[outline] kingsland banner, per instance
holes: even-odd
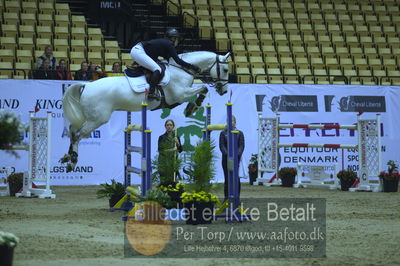
[[[379,113],[381,117],[382,152],[382,170],[386,169],[386,161],[391,160],[400,161],[400,115],[400,87],[390,86],[301,85],[275,84],[229,84],[229,93],[220,97],[213,87],[209,87],[209,93],[203,104],[212,104],[212,112],[211,124],[226,124],[226,104],[230,100],[233,104],[233,113],[237,120],[237,128],[243,132],[245,137],[245,148],[239,173],[243,182],[247,182],[247,167],[251,154],[258,153],[258,117],[274,117],[279,112],[281,123],[292,124],[343,124],[348,125],[357,124],[357,112],[363,112],[360,118],[373,118]],[[114,112],[109,122],[92,132],[89,138],[82,140],[79,146],[79,161],[73,172],[67,173],[65,166],[58,161],[68,150],[69,142],[62,107],[62,94],[75,81],[13,80],[0,80],[0,108],[20,115],[22,121],[28,123],[30,111],[37,110],[37,116],[45,116],[48,111],[52,112],[51,163],[51,185],[95,185],[115,179],[123,182],[124,170],[124,135],[123,131],[126,126],[127,112],[121,111]],[[156,159],[158,137],[165,132],[164,124],[167,119],[174,119],[184,150],[180,155],[185,165],[190,161],[190,156],[196,144],[200,141],[205,120],[205,108],[201,108],[191,117],[185,119],[183,112],[187,102],[171,110],[165,109],[148,112],[148,126],[152,131],[152,158]],[[281,166],[294,166],[298,163],[325,165],[337,164],[340,168],[358,170],[358,156],[355,150],[339,150],[327,148],[280,148]],[[288,129],[280,129],[280,143],[353,144],[357,144],[358,131],[345,129]],[[28,167],[27,151],[18,151],[19,158],[0,150],[0,167],[10,167],[17,172],[27,171]],[[215,152],[216,182],[223,182],[223,175],[219,145],[219,132],[214,132],[210,135],[216,146]],[[139,132],[132,132],[132,145],[141,146],[141,137]],[[140,154],[132,154],[132,165],[140,168]],[[133,124],[141,124],[141,113],[133,113]],[[132,183],[140,183],[140,177],[132,174]],[[25,132],[23,141],[27,143],[29,132]]]

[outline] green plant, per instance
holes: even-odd
[[[252,153],[251,158],[249,162],[248,168],[250,173],[256,173],[258,170],[258,154],[253,154]]]
[[[337,178],[338,178],[342,181],[355,181],[357,178],[357,173],[351,170],[342,170],[337,173]]]
[[[164,192],[170,191],[175,192],[183,192],[185,188],[185,184],[183,183],[170,183],[172,184],[164,185],[160,185],[159,184],[158,189]]]
[[[398,167],[396,163],[392,160],[390,160],[387,162],[388,168],[387,172],[385,171],[380,172],[379,177],[386,180],[393,180],[400,179],[400,176],[398,171]]]
[[[212,186],[211,181],[215,176],[216,173],[214,163],[214,153],[215,145],[207,140],[199,142],[195,148],[190,161],[189,165],[189,169],[186,171],[189,175],[189,182],[193,183],[194,191],[198,192],[202,191],[209,192]]]
[[[13,234],[12,233],[4,232],[0,231],[0,246],[6,246],[12,248],[14,248],[19,242],[19,238]]]
[[[24,173],[20,172],[21,173],[14,173],[10,174],[7,178],[7,181],[9,185],[10,186],[16,187],[21,186],[22,188],[23,180]]]
[[[138,195],[137,200],[137,202],[154,201],[158,203],[162,206],[166,208],[169,208],[174,207],[174,202],[172,202],[170,196],[165,192],[157,189],[153,189],[147,191],[145,196]]]
[[[176,158],[174,155],[168,156],[162,156],[158,155],[152,162],[152,167],[153,171],[152,176],[152,182],[153,184],[157,183],[164,184],[170,183],[174,181],[174,175],[179,171],[181,167],[182,161],[180,158]]]
[[[122,197],[125,193],[125,189],[123,184],[118,182],[114,179],[112,179],[110,184],[104,183],[106,184],[101,184],[101,189],[98,190],[96,194],[97,194],[97,198],[106,198],[111,199],[112,196],[117,195],[121,196]]]
[[[17,157],[19,156],[14,150],[6,149],[11,145],[21,144],[25,128],[24,124],[20,120],[20,118],[14,115],[14,113],[5,111],[0,109],[0,149],[5,149],[9,153]]]
[[[220,203],[218,197],[209,192],[202,191],[198,192],[193,191],[191,192],[184,192],[181,197],[183,203],[196,202],[207,202]]]
[[[278,177],[282,179],[282,178],[289,177],[295,177],[297,174],[297,169],[292,167],[285,167],[281,168],[278,172]]]

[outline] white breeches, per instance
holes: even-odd
[[[141,43],[138,43],[132,48],[130,53],[133,59],[140,65],[152,71],[153,72],[157,70],[159,70],[161,73],[161,69],[160,67],[152,58],[147,55]]]

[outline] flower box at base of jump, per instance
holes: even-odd
[[[0,245],[0,255],[1,265],[4,266],[12,266],[14,250],[14,247],[10,247],[6,245]]]
[[[383,192],[396,192],[398,191],[399,179],[390,180],[384,179],[382,179],[383,188]]]
[[[214,203],[212,202],[189,202],[184,204],[184,205],[187,210],[186,223],[189,224],[195,225],[200,224],[208,224],[212,223],[213,217],[214,207]]]

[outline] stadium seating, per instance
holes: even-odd
[[[204,39],[215,39],[218,52],[232,51],[233,55],[230,70],[236,74],[239,82],[275,83],[340,84],[371,84],[400,85],[400,2],[396,0],[354,0],[350,1],[336,0],[314,0],[310,1],[298,0],[174,0],[173,2],[181,6],[181,11],[191,14],[196,17],[200,37]],[[124,65],[133,63],[128,53],[122,53],[117,42],[105,40],[100,28],[88,28],[84,16],[71,14],[68,4],[50,0],[42,1],[0,0],[2,7],[0,45],[1,62],[11,63],[14,68],[17,62],[22,70],[35,62],[37,55],[42,53],[47,44],[54,45],[54,52],[65,57],[70,64],[76,65],[85,60],[108,65],[116,61],[123,62]],[[23,56],[18,59],[17,53]]]
[[[199,31],[202,38],[208,38],[213,31],[217,49],[222,53],[229,49],[234,53],[232,65],[240,80],[251,80],[258,83],[273,82],[295,83],[305,79],[303,75],[319,75],[312,79],[306,77],[308,83],[313,82],[320,84],[342,84],[347,80],[343,76],[351,75],[372,76],[367,78],[361,77],[352,79],[352,83],[369,84],[379,84],[388,73],[389,69],[399,71],[400,39],[400,23],[399,2],[394,0],[372,1],[355,0],[350,2],[338,0],[319,0],[311,1],[293,0],[268,1],[256,0],[250,1],[236,0],[225,0],[223,1],[209,1],[209,5],[195,2],[194,14],[199,18]],[[398,81],[385,79],[395,85],[399,85]],[[253,56],[246,57],[242,54],[254,52]],[[296,73],[301,78],[295,78]],[[388,60],[385,64],[382,59]],[[246,73],[249,77],[244,79]],[[211,18],[213,23],[209,23]]]
[[[102,65],[106,62],[121,62],[120,49],[116,41],[105,41],[100,28],[88,28],[86,22],[85,17],[80,15],[72,15],[68,3],[58,3],[54,0],[26,1],[17,0],[0,0],[2,6],[0,17],[2,21],[0,36],[0,68],[14,68],[18,70],[0,70],[0,78],[27,78],[27,74],[35,65],[36,59],[44,52],[44,48],[48,45],[53,45],[53,55],[59,59],[65,59],[69,65],[77,68],[71,70],[79,70],[81,61],[90,61]],[[108,52],[105,57],[104,51]]]

